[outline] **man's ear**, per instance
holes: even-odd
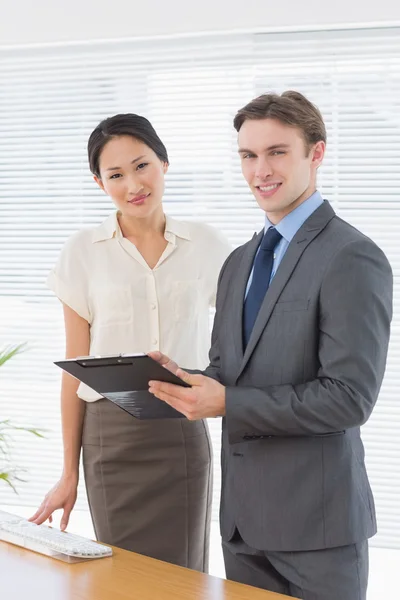
[[[166,174],[168,170],[169,166],[170,165],[166,162],[163,162],[163,170],[164,174]]]
[[[324,141],[320,140],[321,141],[317,142],[312,151],[312,163],[315,168],[318,168],[321,164],[323,160],[325,153],[326,145]]]
[[[106,193],[105,190],[104,185],[101,179],[95,175],[93,177],[94,180],[101,189]]]

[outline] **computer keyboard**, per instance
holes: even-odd
[[[107,557],[112,556],[112,549],[102,544],[95,542],[83,537],[43,525],[37,525],[16,515],[0,511],[0,541],[8,542],[25,548],[69,563],[92,559]]]

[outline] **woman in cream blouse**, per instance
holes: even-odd
[[[164,176],[168,169],[167,151],[151,125],[144,117],[132,114],[113,116],[101,122],[91,134],[88,145],[89,164],[96,182],[113,201],[117,210],[98,227],[79,231],[67,241],[48,280],[49,286],[63,303],[66,337],[66,356],[101,355],[159,350],[189,368],[206,367],[209,344],[209,307],[214,304],[218,273],[231,248],[222,235],[208,225],[174,220],[163,213]],[[63,374],[61,399],[64,452],[64,465],[61,479],[48,494],[31,520],[42,524],[57,509],[62,508],[61,529],[65,529],[77,495],[79,457],[82,446],[86,488],[96,537],[103,542],[200,571],[207,571],[212,481],[212,450],[206,422],[191,422],[185,419],[137,420],[67,374]]]

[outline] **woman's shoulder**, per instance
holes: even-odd
[[[84,228],[74,232],[67,238],[64,244],[64,251],[81,251],[85,250],[89,247],[92,242],[93,234],[96,228],[92,227],[88,228]]]
[[[198,243],[215,246],[230,246],[228,239],[224,233],[216,227],[207,223],[199,221],[183,221],[179,220],[180,225],[187,229],[191,241]]]
[[[85,227],[76,231],[69,236],[66,241],[64,247],[67,250],[73,251],[74,250],[79,251],[83,250],[88,251],[95,245],[95,242],[104,240],[113,237],[115,228],[115,217],[113,213],[104,221],[97,225],[89,227]]]

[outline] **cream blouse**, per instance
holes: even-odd
[[[154,269],[150,268],[133,243],[122,236],[115,211],[98,227],[82,230],[72,236],[65,244],[55,267],[49,274],[47,285],[60,299],[90,324],[90,355],[149,352],[158,349],[172,358],[179,364],[188,368],[204,368],[208,363],[208,352],[210,344],[209,308],[215,305],[217,280],[221,266],[231,251],[231,246],[223,235],[211,226],[202,223],[178,221],[167,216],[165,234],[168,244]],[[82,382],[78,389],[78,396],[88,402],[97,400],[102,397]]]

